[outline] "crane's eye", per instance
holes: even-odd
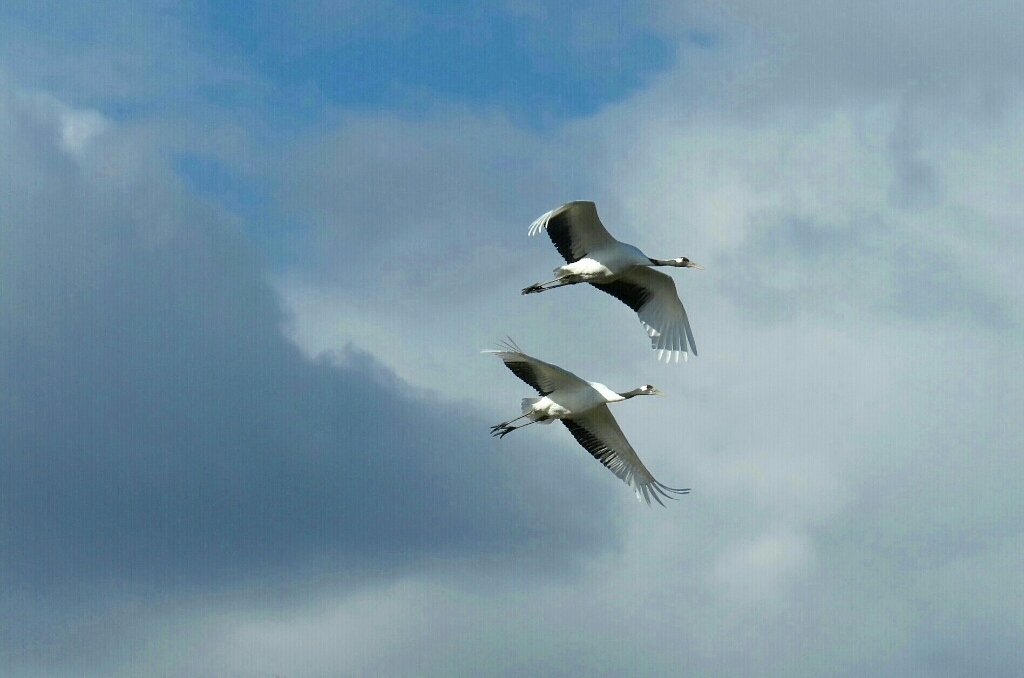
[[[645,390],[653,390],[654,387],[651,385],[649,384],[645,386]]]

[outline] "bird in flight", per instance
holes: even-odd
[[[567,263],[554,270],[555,279],[530,285],[522,290],[522,294],[536,293],[562,286],[586,282],[618,299],[635,311],[648,334],[658,359],[679,361],[680,352],[686,361],[689,352],[698,355],[686,312],[679,298],[672,278],[651,268],[657,266],[704,268],[685,257],[663,260],[648,257],[636,247],[619,241],[610,235],[599,219],[595,204],[589,201],[573,201],[547,212],[532,223],[529,229],[530,237],[546,230],[555,247]]]
[[[497,350],[484,352],[496,354],[514,374],[537,391],[540,397],[523,398],[521,416],[491,426],[491,434],[501,438],[509,433],[534,423],[546,424],[559,419],[575,438],[588,452],[633,489],[639,500],[642,496],[650,506],[652,497],[664,507],[661,497],[670,498],[689,493],[689,489],[670,488],[657,481],[644,465],[626,438],[608,409],[608,403],[620,402],[640,395],[664,395],[650,384],[619,394],[600,383],[586,381],[566,370],[527,355],[510,339]],[[512,423],[525,418],[529,421],[516,427]]]

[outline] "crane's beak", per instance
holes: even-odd
[[[687,263],[686,267],[695,268],[700,270],[704,270],[703,266],[694,262],[691,261]]]
[[[666,394],[660,390],[655,388],[650,391],[651,395],[656,395],[664,397],[666,396]]]

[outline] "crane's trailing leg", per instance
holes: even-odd
[[[526,294],[536,293],[577,282],[576,280],[571,280],[563,277],[547,281],[532,284],[522,289],[521,293],[525,295]]]
[[[524,424],[517,426],[512,426],[508,424],[500,424],[493,427],[491,432],[492,436],[496,436],[502,438],[509,433],[537,422],[532,420]]]
[[[528,411],[518,417],[502,422],[491,427],[492,434],[499,429],[506,428],[512,423],[521,419],[528,416]]]

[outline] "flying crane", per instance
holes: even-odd
[[[500,350],[483,351],[496,354],[515,375],[535,389],[540,397],[523,398],[521,406],[522,415],[490,427],[492,435],[502,438],[511,432],[535,423],[547,424],[559,419],[575,438],[588,452],[633,489],[639,500],[642,496],[650,506],[652,497],[664,507],[661,497],[670,498],[689,493],[689,489],[670,488],[657,481],[641,461],[612,416],[607,405],[642,395],[664,395],[650,384],[622,393],[617,393],[600,383],[586,381],[566,370],[523,353],[510,339]],[[522,419],[529,421],[513,427],[513,423]]]
[[[635,311],[648,334],[658,359],[678,361],[681,353],[685,361],[690,351],[696,356],[697,352],[690,324],[671,277],[651,268],[656,266],[667,267],[704,268],[685,257],[663,260],[648,257],[636,247],[619,241],[610,235],[599,219],[595,204],[589,201],[573,201],[547,212],[532,223],[529,229],[530,237],[546,230],[555,247],[567,263],[554,270],[555,279],[530,285],[522,290],[522,294],[537,293],[558,287],[586,282],[618,299]]]

